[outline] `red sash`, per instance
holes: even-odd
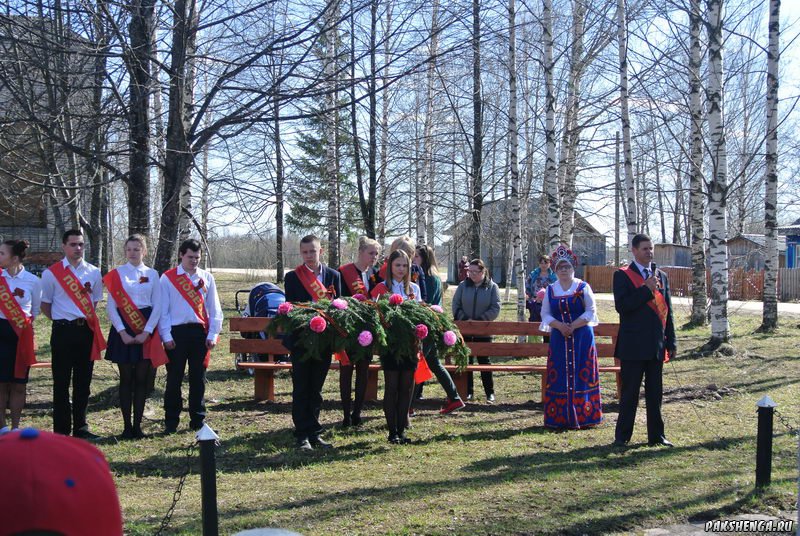
[[[367,296],[369,292],[367,288],[365,287],[362,279],[354,263],[351,263],[338,268],[343,277],[344,281],[352,295],[361,294]]]
[[[194,311],[197,317],[207,334],[209,330],[210,323],[203,295],[199,292],[195,288],[189,277],[185,273],[178,275],[177,267],[169,270],[164,273],[169,280]],[[210,361],[210,350],[207,350],[203,364],[204,368],[208,368]]]
[[[376,299],[380,296],[389,293],[389,289],[384,282],[380,282],[374,287],[370,293],[370,298]]]
[[[84,315],[89,326],[93,333],[93,342],[91,352],[91,360],[98,360],[102,359],[101,352],[106,349],[106,342],[103,336],[98,318],[95,312],[94,306],[89,295],[90,291],[82,285],[80,281],[73,271],[68,268],[63,266],[62,262],[58,262],[49,267],[49,269],[61,286],[67,295]]]
[[[18,338],[15,358],[14,377],[18,379],[26,379],[28,367],[36,362],[33,326],[31,317],[26,316],[20,305],[15,298],[5,278],[0,275],[0,310],[5,316]]]
[[[666,332],[667,321],[668,317],[668,307],[664,295],[658,287],[653,292],[653,298],[646,303],[658,317],[662,325],[662,330]],[[636,289],[644,286],[645,281],[643,277],[629,266],[621,270],[628,276]],[[665,363],[670,360],[669,352],[665,350]]]
[[[116,303],[117,309],[123,319],[137,335],[143,332],[147,324],[147,320],[125,290],[118,270],[114,269],[105,275],[103,281],[111,296]],[[150,360],[154,369],[169,362],[158,331],[157,328],[143,346],[143,357]]]
[[[294,271],[303,286],[311,297],[313,303],[322,299],[331,298],[332,290],[325,289],[324,285],[319,281],[314,273],[303,264],[297,266]]]

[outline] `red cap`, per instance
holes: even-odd
[[[30,428],[0,435],[0,508],[5,512],[0,527],[0,536],[12,535],[24,531],[51,531],[68,536],[111,536],[122,535],[122,517],[116,488],[107,462],[101,451],[83,440]]]

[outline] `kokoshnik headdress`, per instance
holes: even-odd
[[[578,265],[578,259],[571,249],[568,249],[566,245],[562,244],[557,247],[557,248],[551,255],[551,267],[554,271],[559,263],[559,262],[564,261],[569,263],[575,269]]]

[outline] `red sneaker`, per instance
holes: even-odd
[[[448,399],[445,405],[440,409],[440,414],[444,415],[452,413],[465,407],[466,404],[460,399],[456,399],[451,401]]]

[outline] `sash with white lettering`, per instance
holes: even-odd
[[[357,294],[361,294],[367,296],[369,291],[364,284],[361,275],[353,262],[338,268],[343,277],[345,283],[353,296]]]
[[[31,317],[26,316],[20,305],[15,298],[5,278],[0,274],[0,310],[5,316],[18,338],[15,357],[14,378],[19,379],[25,379],[29,367],[36,362],[33,326]]]
[[[315,274],[307,267],[303,263],[300,266],[296,267],[294,271],[302,285],[311,297],[313,303],[323,299],[332,298],[331,293],[317,278]]]
[[[100,324],[90,297],[91,291],[91,287],[85,287],[71,269],[64,267],[61,260],[49,267],[49,269],[63,289],[67,295],[83,314],[89,327],[93,333],[93,340],[91,352],[91,360],[100,360],[102,357],[101,352],[106,349],[106,342],[101,330]]]
[[[653,299],[649,300],[647,304],[659,319],[662,325],[662,330],[666,333],[667,320],[669,312],[665,297],[658,286],[653,292]],[[621,270],[625,273],[637,289],[645,285],[645,281],[643,277],[629,266]],[[665,350],[665,358],[664,362],[668,362],[670,358],[669,352]]]
[[[128,326],[138,335],[143,332],[147,324],[147,320],[125,290],[118,270],[114,269],[106,274],[102,280],[116,304],[118,312]],[[143,358],[150,360],[154,368],[167,363],[168,359],[163,347],[157,328],[143,345]]]
[[[370,298],[376,299],[382,295],[389,293],[389,289],[384,282],[380,282],[374,287],[370,293]]]
[[[166,271],[165,274],[169,280],[194,311],[197,317],[207,334],[209,330],[210,323],[203,295],[195,287],[188,276],[184,273],[179,275],[176,267]],[[210,361],[210,350],[206,351],[203,364],[204,368],[208,368]]]

